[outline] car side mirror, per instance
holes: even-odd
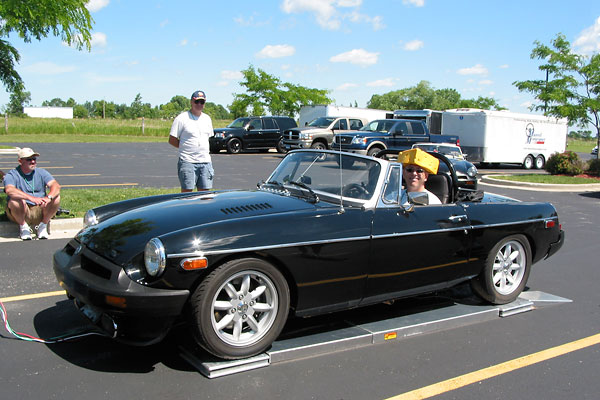
[[[301,176],[300,181],[301,182],[305,184],[310,185],[312,184],[312,180],[311,177],[302,175],[304,176]]]
[[[407,193],[408,197],[408,200],[410,204],[419,205],[429,205],[429,197],[427,192],[409,192]]]

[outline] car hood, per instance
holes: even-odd
[[[324,127],[299,127],[288,129],[287,131],[299,132],[306,133],[316,132],[320,132],[324,130],[328,130],[330,129],[326,126]]]
[[[200,231],[228,221],[254,218],[253,224],[257,218],[285,212],[314,208],[314,205],[298,198],[260,191],[232,191],[213,194],[205,193],[190,197],[172,198],[129,210],[80,231],[77,236],[78,240],[97,253],[118,264],[124,264],[143,251],[145,245],[151,238],[168,236],[189,231]]]
[[[225,133],[225,134],[242,131],[244,129],[238,128],[230,128],[224,127],[226,128],[220,128],[214,129],[214,133]]]
[[[371,137],[384,136],[387,134],[386,133],[374,131],[362,131],[357,130],[353,131],[349,131],[342,133],[337,134],[340,136],[355,137]]]

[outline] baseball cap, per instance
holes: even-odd
[[[197,90],[191,95],[191,99],[194,100],[202,99],[206,100],[206,96],[204,92],[200,90]]]
[[[32,157],[35,156],[39,156],[40,154],[34,151],[30,148],[23,148],[19,149],[17,154],[19,159]]]

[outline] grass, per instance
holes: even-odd
[[[598,144],[595,138],[590,140],[574,139],[568,139],[567,146],[566,150],[578,152],[590,153],[593,148]]]
[[[509,181],[552,184],[579,184],[600,183],[600,178],[590,178],[569,176],[540,174],[524,174],[522,175],[500,175],[498,176],[494,175],[493,178]]]
[[[165,140],[168,136],[173,120],[149,119],[124,120],[120,119],[74,119],[9,117],[7,127],[0,127],[0,142],[110,142],[149,142]],[[213,126],[217,128],[226,127],[232,120],[213,120]]]
[[[72,216],[77,217],[83,217],[86,211],[92,208],[102,205],[118,201],[147,196],[162,194],[179,193],[181,188],[143,188],[134,187],[130,188],[117,188],[113,189],[109,188],[101,189],[61,189],[61,207],[70,211]],[[5,212],[7,199],[6,194],[0,192],[0,221],[8,221]]]

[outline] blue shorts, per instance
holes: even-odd
[[[178,164],[178,175],[181,187],[181,189],[188,190],[193,190],[195,186],[198,190],[207,189],[212,189],[214,174],[214,170],[211,163],[191,163],[179,159]]]

